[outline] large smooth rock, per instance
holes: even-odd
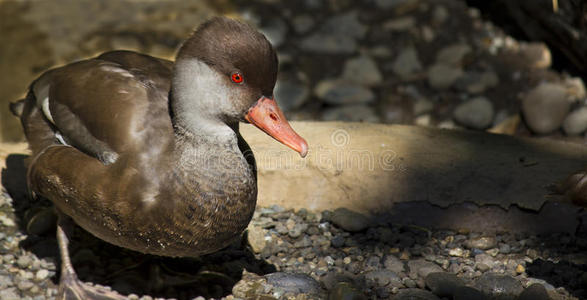
[[[531,90],[522,100],[522,111],[527,125],[534,132],[540,134],[547,134],[559,129],[569,112],[571,106],[571,102],[567,97],[566,88],[562,85],[551,83],[543,83]]]

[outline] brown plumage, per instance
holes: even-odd
[[[33,154],[28,171],[29,189],[37,195],[50,199],[61,214],[62,222],[68,217],[96,236],[110,243],[140,252],[168,256],[197,256],[219,250],[239,236],[252,217],[257,195],[255,163],[249,147],[239,134],[238,122],[247,119],[275,138],[305,155],[308,145],[291,129],[275,104],[272,93],[277,73],[277,60],[275,52],[265,37],[248,25],[226,18],[215,18],[202,25],[181,47],[175,63],[129,51],[115,51],[48,71],[32,83],[27,98],[12,108],[20,117]],[[62,287],[61,295],[103,296],[107,293],[81,285],[72,292]],[[67,256],[67,231],[60,237],[62,255]],[[244,77],[244,83],[232,82],[230,76],[236,72]],[[70,269],[75,278],[68,258],[64,257],[63,269]],[[79,285],[62,277],[62,284]]]

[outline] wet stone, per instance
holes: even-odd
[[[475,282],[475,287],[484,293],[493,297],[515,297],[519,295],[523,290],[521,283],[516,279],[510,276],[492,273],[485,273],[478,278]]]
[[[465,244],[465,246],[470,249],[477,248],[475,249],[486,250],[496,247],[497,243],[496,238],[494,237],[478,237],[468,240]]]
[[[425,290],[412,288],[407,288],[409,289],[404,289],[400,290],[398,294],[392,299],[396,300],[441,300],[437,296],[430,292]]]
[[[267,283],[274,286],[282,289],[286,292],[297,293],[316,294],[320,294],[320,284],[315,280],[311,277],[305,274],[295,273],[290,273],[278,272],[265,275],[265,278],[267,278]]]
[[[365,279],[368,285],[373,286],[387,286],[400,288],[403,287],[402,281],[400,277],[395,273],[391,271],[387,270],[379,270],[368,272],[364,274]]]
[[[353,232],[358,232],[366,229],[371,223],[370,219],[364,215],[348,209],[344,208],[337,208],[333,213],[331,218],[331,222],[346,231]]]
[[[455,289],[453,299],[456,300],[489,300],[490,298],[482,292],[474,288],[466,286],[462,286]]]
[[[459,278],[454,274],[443,272],[436,272],[428,274],[425,279],[426,286],[436,295],[440,297],[452,297],[456,288],[460,287],[465,285],[462,279]]]

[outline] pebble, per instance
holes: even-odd
[[[359,232],[364,230],[371,225],[371,220],[366,216],[360,213],[350,210],[346,208],[339,208],[334,210],[331,218],[331,222],[337,226],[349,232]]]
[[[484,293],[493,297],[517,297],[523,290],[521,283],[516,279],[510,276],[493,273],[483,273],[475,282],[475,287]]]
[[[337,54],[348,54],[356,51],[357,47],[356,39],[363,38],[367,30],[366,26],[360,23],[358,19],[357,11],[353,11],[345,14],[332,17],[325,22],[317,31],[301,41],[300,47],[304,50],[311,52]]]
[[[550,298],[548,294],[548,293],[543,285],[536,283],[535,283],[526,288],[519,296],[516,300],[549,300]]]
[[[42,281],[49,277],[49,271],[44,269],[42,269],[38,271],[37,272],[35,275],[35,279],[38,281]]]
[[[406,288],[408,289],[403,289],[399,291],[399,293],[392,299],[397,300],[440,300],[440,298],[428,291],[420,289],[410,288]]]
[[[396,31],[406,31],[415,27],[416,21],[414,17],[410,16],[406,16],[401,18],[393,19],[389,20],[382,24],[382,28],[385,30]]]
[[[439,64],[435,64],[428,69],[428,84],[433,88],[441,90],[447,89],[453,85],[463,74],[462,69],[442,63],[437,63]]]
[[[360,122],[379,122],[380,120],[379,116],[375,112],[373,108],[365,105],[344,105],[346,106],[335,107],[327,109],[323,112],[321,119],[325,121],[337,121]]]
[[[331,289],[329,293],[328,300],[367,300],[367,298],[356,288],[348,282],[340,282]]]
[[[258,226],[251,224],[248,226],[247,233],[247,240],[252,249],[254,253],[261,253],[264,249],[266,246],[265,234],[265,230]]]
[[[397,257],[393,255],[387,255],[384,260],[383,263],[384,267],[389,270],[396,273],[403,273],[405,269],[404,264],[404,262]]]
[[[466,72],[454,85],[461,90],[465,91],[470,94],[479,94],[483,93],[489,89],[494,87],[499,84],[499,78],[497,74],[493,71],[486,71],[481,73],[479,72]]]
[[[13,300],[21,299],[20,294],[16,289],[17,288],[11,287],[13,288],[9,288],[0,290],[0,299]]]
[[[422,65],[418,57],[418,53],[414,47],[406,47],[400,51],[398,55],[391,65],[392,71],[403,79],[409,79],[416,73],[422,70]]]
[[[295,273],[275,272],[277,273],[273,273],[265,275],[265,278],[267,278],[267,283],[274,286],[282,289],[286,292],[295,293],[316,294],[320,294],[320,284],[315,280],[311,277],[305,274]]]
[[[384,270],[377,270],[364,273],[364,277],[366,281],[369,286],[384,286],[395,287],[399,288],[403,287],[402,280],[396,273],[389,270],[382,269]]]
[[[31,257],[27,255],[22,255],[24,256],[20,256],[17,261],[17,264],[19,267],[24,269],[29,267],[32,263],[32,259]]]
[[[442,268],[438,265],[432,262],[427,261],[423,259],[412,260],[408,261],[407,265],[409,270],[410,277],[415,278],[419,277],[426,278],[430,273],[443,272]]]
[[[6,214],[0,213],[0,223],[3,223],[1,224],[8,227],[12,227],[16,225],[14,221],[15,220],[13,220],[5,215]]]
[[[478,237],[470,239],[465,243],[465,246],[470,249],[477,248],[475,249],[486,250],[493,248],[497,246],[497,241],[495,237],[486,236],[488,237],[481,236],[483,237]]]
[[[563,122],[562,127],[566,135],[572,136],[579,135],[587,130],[587,107],[581,107],[571,112],[568,116],[567,116]]]
[[[523,59],[525,63],[529,68],[540,69],[546,69],[550,67],[552,63],[552,56],[550,51],[548,47],[543,43],[522,43],[519,49],[519,56]]]
[[[445,297],[452,298],[456,289],[457,288],[465,285],[462,279],[458,278],[455,274],[443,272],[434,272],[436,273],[431,273],[426,276],[425,279],[426,286],[436,295],[440,297]]]
[[[469,54],[473,50],[470,46],[466,44],[456,44],[450,45],[445,47],[438,52],[436,58],[436,64],[444,64],[450,66],[455,66],[460,67],[465,56]]]
[[[454,292],[454,295],[453,300],[489,300],[490,298],[486,295],[480,291],[474,288],[466,286],[460,286],[462,287],[457,287]]]
[[[364,55],[347,60],[344,67],[342,78],[350,82],[365,86],[374,86],[378,85],[382,83],[382,75],[378,68],[376,63],[371,57]]]
[[[274,94],[280,108],[284,111],[289,111],[294,110],[299,108],[306,103],[309,98],[310,93],[309,89],[306,85],[290,80],[278,80],[274,90]]]
[[[302,34],[307,32],[314,27],[315,23],[314,19],[311,16],[307,15],[299,15],[295,17],[294,17],[292,21],[292,24],[294,29],[298,34]]]
[[[375,101],[375,94],[369,89],[360,85],[354,84],[344,80],[334,79],[336,80],[324,80],[318,83],[313,92],[326,103],[335,105],[350,104],[356,104],[369,103]]]
[[[277,48],[281,46],[286,39],[287,27],[286,23],[282,20],[278,18],[274,18],[269,21],[267,26],[259,28],[259,31],[264,34],[274,47]]]
[[[553,83],[542,83],[527,93],[522,100],[522,112],[527,125],[534,132],[538,134],[547,134],[559,129],[569,112],[571,104],[566,95],[566,88],[560,85]]]

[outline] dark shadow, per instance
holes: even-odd
[[[122,294],[148,295],[155,297],[190,299],[200,296],[207,298],[219,298],[231,294],[233,286],[241,279],[243,270],[261,275],[277,271],[274,266],[256,258],[248,248],[246,236],[225,249],[218,252],[197,258],[169,258],[143,254],[118,247],[104,242],[77,226],[70,245],[73,264],[81,281],[108,286]],[[29,156],[12,154],[6,158],[6,168],[2,170],[2,184],[12,198],[19,231],[27,233],[27,222],[32,212],[52,206],[49,201],[40,199],[29,200],[26,190],[26,176],[25,159]],[[39,235],[30,234],[20,243],[20,247],[35,254],[38,258],[45,258],[56,263],[59,272],[59,254],[54,229]],[[59,273],[53,279],[54,284],[58,284]]]

